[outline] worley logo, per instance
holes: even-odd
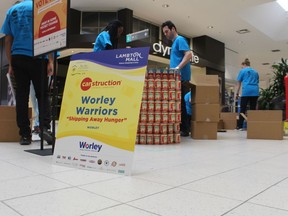
[[[88,144],[90,143],[84,142],[79,142],[79,146],[81,150],[91,150],[95,151],[100,152],[100,151],[102,147],[102,145],[98,145],[94,143]]]

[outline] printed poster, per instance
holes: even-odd
[[[149,48],[131,48],[125,49],[77,54],[72,57],[69,65],[61,107],[55,147],[53,158],[56,164],[80,168],[127,175],[131,175],[131,170],[135,145],[139,116],[146,70],[148,60]]]
[[[34,56],[36,56],[50,52],[58,50],[67,46],[67,19],[68,15],[67,14],[69,6],[69,0],[34,0],[33,6],[34,14]]]

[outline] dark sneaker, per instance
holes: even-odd
[[[43,129],[43,140],[44,140],[49,144],[47,145],[52,145],[54,141],[54,139],[52,135],[52,132],[51,131],[47,129]],[[39,135],[41,139],[41,132]]]
[[[189,132],[182,132],[181,130],[180,135],[180,136],[185,137],[189,136]]]
[[[27,145],[31,144],[31,140],[32,142],[31,137],[22,136],[20,140],[20,145]]]

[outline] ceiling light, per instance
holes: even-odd
[[[251,32],[247,29],[243,29],[235,31],[240,34],[243,34]]]
[[[169,7],[169,4],[163,4],[162,7],[167,8]]]
[[[271,50],[271,52],[280,52],[280,50],[278,49],[273,49],[275,50]]]
[[[277,0],[277,3],[286,11],[288,11],[288,1],[286,0]]]
[[[270,65],[270,63],[262,63],[262,65]]]
[[[209,29],[213,29],[215,27],[211,26],[206,27]]]

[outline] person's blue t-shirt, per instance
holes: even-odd
[[[13,42],[11,50],[11,54],[14,55],[18,54],[20,55],[33,56],[33,30],[32,21],[33,15],[32,0],[26,0],[22,2],[15,5],[8,10],[4,23],[2,27],[1,32],[6,35],[9,35],[13,37]]]
[[[170,68],[175,68],[179,65],[182,60],[184,56],[186,51],[190,51],[190,49],[187,42],[185,38],[179,35],[178,35],[173,42],[171,49],[170,60]],[[180,70],[181,74],[181,79],[182,81],[191,79],[191,71],[190,62],[189,62]]]
[[[237,81],[240,81],[242,85],[242,96],[259,96],[259,77],[258,72],[251,68],[251,67],[247,67],[240,70],[240,71],[237,78]]]
[[[106,31],[104,31],[100,33],[97,37],[95,41],[94,47],[93,50],[95,52],[103,50],[105,50],[106,46],[108,45],[112,46],[112,44],[110,40],[110,36],[108,32]]]
[[[185,94],[184,98],[186,109],[187,114],[191,116],[192,115],[192,111],[191,96],[191,91],[189,91],[189,92]]]

